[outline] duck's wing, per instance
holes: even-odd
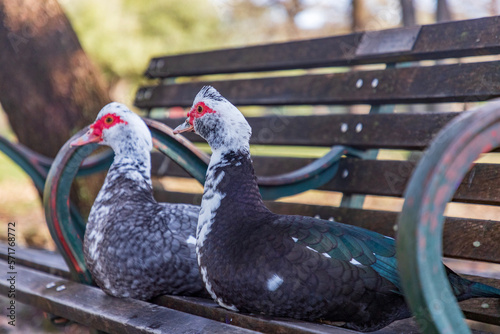
[[[289,237],[293,239],[296,243],[302,244],[316,252],[326,254],[330,257],[335,259],[352,263],[371,267],[382,276],[399,288],[400,288],[400,280],[397,269],[395,242],[393,238],[387,237],[378,233],[358,227],[320,219],[305,216],[287,215],[283,215],[274,220],[274,224],[285,230]]]
[[[158,212],[154,215],[155,224],[162,224],[168,227],[172,234],[180,236],[187,239],[189,243],[195,244],[196,233],[196,229],[200,207],[195,205],[183,204],[159,203]]]

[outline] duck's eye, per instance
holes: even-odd
[[[104,121],[105,124],[109,125],[113,123],[113,117],[109,116],[107,116]]]
[[[197,111],[198,113],[202,113],[203,111],[203,106],[199,105],[197,107]]]

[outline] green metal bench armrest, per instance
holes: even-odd
[[[264,200],[273,200],[281,197],[294,195],[311,189],[315,189],[325,184],[333,178],[338,171],[340,159],[345,155],[359,157],[362,155],[361,151],[344,146],[338,145],[332,147],[330,151],[322,157],[301,168],[291,172],[274,176],[262,177],[258,177],[259,188]]]
[[[0,137],[0,151],[3,152],[26,172],[30,176],[39,192],[42,193],[47,175],[47,169],[43,167],[46,163],[50,163],[50,159],[36,153],[26,148],[20,144],[10,142],[9,140],[1,136]]]
[[[31,177],[39,191],[43,193],[44,184],[47,174],[54,160],[30,149],[21,144],[12,142],[0,135],[0,151],[3,152],[17,164]],[[106,170],[112,162],[113,158],[113,154],[112,150],[107,150],[93,156],[92,156],[85,160],[79,170],[77,175],[80,176],[88,175],[99,171]],[[40,180],[39,176],[42,176],[43,182],[40,188]]]
[[[25,171],[32,180],[36,188],[41,194],[43,193],[48,172],[54,160],[31,150],[21,144],[13,143],[0,135],[0,151],[4,153]],[[112,151],[109,150],[93,157],[90,157],[84,161],[79,171],[78,175],[87,175],[108,168],[112,161],[113,157]],[[84,229],[85,223],[81,217],[76,207],[70,203],[70,213],[72,218],[80,227],[80,229]]]
[[[81,225],[70,218],[69,200],[69,196],[71,185],[84,159],[94,151],[98,145],[94,144],[78,147],[70,147],[70,142],[85,133],[89,128],[85,128],[77,133],[69,140],[65,143],[58,153],[49,171],[44,191],[43,200],[45,214],[48,227],[54,241],[58,249],[63,256],[71,272],[73,279],[88,284],[92,284],[92,278],[85,264],[82,250],[85,225]]]
[[[500,100],[495,100],[475,110],[463,113],[447,125],[435,138],[416,168],[406,190],[405,201],[399,220],[397,247],[399,268],[406,298],[424,333],[471,333],[463,319],[463,315],[451,290],[442,265],[442,239],[445,208],[467,172],[481,153],[489,152],[500,145]]]
[[[74,279],[83,283],[92,284],[92,278],[85,265],[82,251],[85,228],[84,223],[75,220],[68,207],[70,187],[74,179],[79,173],[79,168],[83,161],[87,161],[86,170],[99,169],[109,160],[108,153],[104,153],[97,157],[87,157],[98,147],[97,143],[78,147],[70,147],[69,143],[87,131],[88,127],[79,132],[66,142],[57,155],[48,174],[44,195],[44,206],[47,223],[52,236],[58,248],[66,261]],[[341,157],[346,154],[354,154],[358,152],[342,146],[336,146],[325,156],[296,171],[271,177],[261,178],[261,191],[265,199],[272,199],[290,195],[321,186],[330,180],[338,170],[338,163]],[[152,134],[154,147],[177,163],[203,185],[210,157],[181,136],[174,135],[172,129],[162,123],[148,119],[144,119]]]

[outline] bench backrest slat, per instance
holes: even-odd
[[[459,102],[471,102],[482,101],[500,96],[500,61],[489,62],[452,64],[420,67],[420,66],[367,71],[354,71],[342,73],[301,75],[297,76],[271,77],[252,79],[196,82],[173,85],[169,84],[143,87],[139,89],[135,102],[138,107],[145,108],[182,106],[187,107],[192,106],[193,98],[204,84],[211,84],[235,105],[262,105],[266,106],[285,105],[329,105],[410,103]]]
[[[495,54],[500,53],[498,29],[500,22],[498,16],[473,20],[442,23],[409,29],[393,29],[380,32],[368,32],[308,40],[221,50],[153,58],[146,72],[147,77],[158,78],[185,76],[193,76],[209,74],[263,71],[334,66],[349,66],[362,64],[400,62]]]
[[[250,143],[264,145],[322,146],[329,147],[335,145],[348,145],[359,148],[424,149],[440,129],[458,113],[433,113],[421,114],[382,114],[360,115],[345,114],[313,116],[285,116],[274,114],[262,117],[252,117],[246,118],[253,130]],[[171,119],[162,120],[165,124],[174,127],[182,123],[185,119]],[[194,142],[205,142],[200,136],[188,132],[185,137]]]
[[[329,182],[318,189],[347,193],[366,194],[373,195],[402,197],[413,170],[418,162],[404,161],[366,160],[352,159],[343,159],[339,166],[339,173]],[[500,165],[496,164],[486,164],[477,164],[466,176],[458,188],[453,200],[458,202],[482,204],[500,205],[500,187],[491,186],[496,184],[500,184]]]

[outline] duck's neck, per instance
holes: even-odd
[[[223,151],[215,150],[212,155],[207,172],[198,225],[198,247],[202,246],[208,234],[212,230],[223,225],[227,228],[237,228],[241,224],[247,224],[249,220],[248,217],[255,217],[259,214],[267,214],[268,211],[264,205],[257,184],[252,163],[248,149],[241,150],[227,150]]]
[[[224,194],[225,200],[222,204],[233,205],[236,211],[240,208],[248,205],[253,207],[263,205],[262,198],[259,191],[253,166],[248,148],[239,150],[213,151],[210,164],[207,173],[207,180],[210,179],[209,187],[215,191]]]
[[[109,178],[117,177],[119,176],[125,179],[138,184],[139,186],[143,186],[147,188],[152,188],[151,175],[151,159],[149,150],[143,152],[134,152],[134,154],[126,153],[128,154],[120,154],[120,152],[115,152],[115,158],[108,174]]]
[[[144,202],[155,202],[152,191],[152,186],[150,174],[150,156],[148,152],[140,158],[136,157],[132,158],[124,155],[116,155],[106,177],[103,185],[97,196],[89,216],[89,221],[97,226],[101,226],[107,222],[107,219],[101,219],[102,215],[106,215],[110,214],[110,210],[121,210],[121,206],[126,206],[131,203]]]

